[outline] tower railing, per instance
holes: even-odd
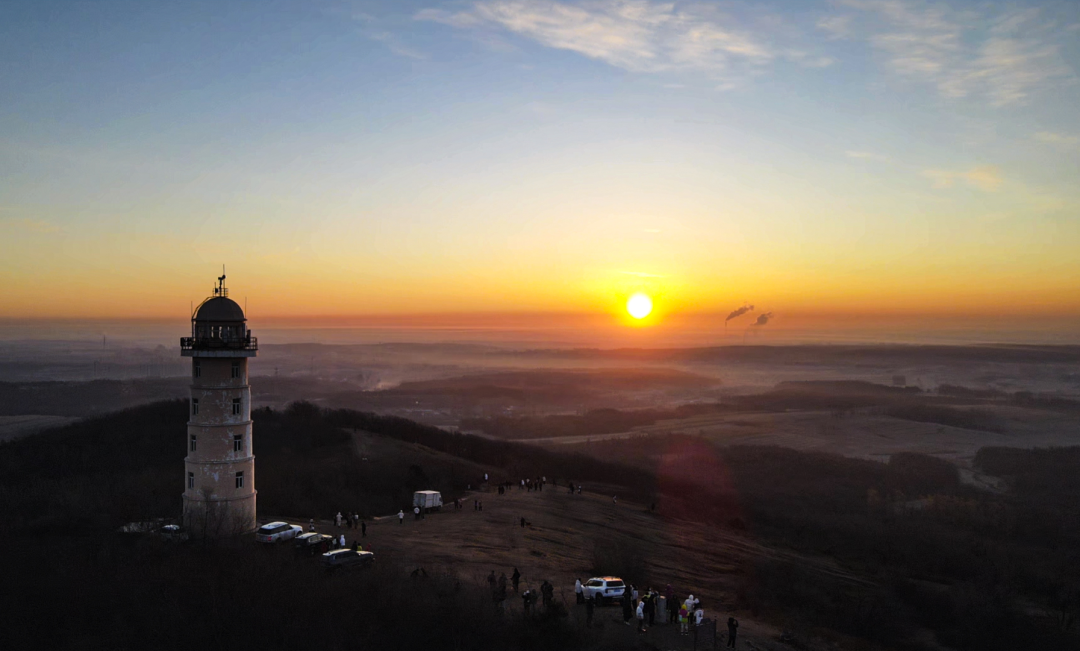
[[[182,337],[180,341],[181,351],[200,350],[230,350],[253,351],[258,350],[257,338],[253,336],[249,336],[242,339],[231,339],[227,340],[215,337]]]

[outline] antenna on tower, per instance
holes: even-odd
[[[227,291],[224,287],[224,282],[226,278],[225,271],[225,266],[223,263],[223,271],[222,275],[218,279],[218,286],[215,290],[215,296],[227,296]]]

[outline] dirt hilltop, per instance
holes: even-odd
[[[734,608],[736,589],[756,557],[786,557],[821,572],[860,582],[845,574],[829,561],[799,556],[762,546],[750,536],[711,525],[671,519],[640,504],[620,499],[615,503],[609,490],[586,486],[582,495],[570,495],[567,488],[548,484],[542,492],[511,489],[502,496],[493,488],[475,491],[464,496],[460,512],[451,504],[419,521],[409,511],[401,525],[395,513],[368,522],[367,538],[359,538],[359,530],[335,527],[332,522],[317,522],[317,531],[345,535],[349,545],[355,538],[380,559],[408,568],[422,568],[429,573],[450,573],[462,580],[484,585],[489,572],[510,576],[516,566],[522,574],[521,589],[537,590],[545,579],[555,586],[555,598],[565,604],[575,625],[584,626],[584,608],[575,605],[574,578],[587,580],[607,544],[642,559],[642,577],[623,576],[643,590],[650,585],[661,592],[669,582],[681,599],[691,594],[700,599],[708,617],[720,621],[720,633],[729,615],[740,619],[740,649],[788,649],[778,642],[781,630]],[[617,606],[597,610],[596,621],[603,637],[616,636],[631,645],[637,638],[632,627],[624,627]],[[681,643],[674,626],[657,626],[643,637],[642,643],[677,648]],[[511,592],[507,604],[510,612],[521,613],[521,598]],[[711,630],[698,641],[703,646],[712,643]],[[483,501],[483,511],[474,510],[474,499]],[[520,527],[522,516],[528,524]],[[690,638],[680,638],[690,646]]]

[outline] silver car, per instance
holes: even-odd
[[[330,571],[340,568],[349,567],[365,566],[374,563],[374,553],[366,551],[355,551],[351,549],[341,549],[322,554],[322,562],[325,568]]]
[[[583,593],[586,598],[592,598],[599,604],[607,603],[621,598],[626,590],[626,584],[621,578],[610,576],[603,577],[595,577],[588,580],[583,587]]]
[[[256,534],[256,541],[262,543],[275,543],[293,539],[304,531],[302,527],[278,521],[266,524],[259,528]]]

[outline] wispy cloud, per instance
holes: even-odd
[[[850,34],[852,16],[848,15],[834,15],[820,18],[815,25],[826,33],[833,39],[847,38]]]
[[[922,176],[931,179],[934,188],[945,189],[954,187],[958,181],[962,181],[973,187],[986,192],[994,192],[998,190],[1004,181],[999,168],[991,165],[984,166],[978,166],[967,171],[958,171],[934,169],[923,170]]]
[[[1080,136],[1043,131],[1033,134],[1033,140],[1066,149],[1073,149],[1080,146]]]
[[[1073,74],[1063,60],[1060,51],[1067,32],[1050,21],[1043,20],[1038,10],[1011,11],[995,14],[953,9],[949,5],[912,0],[836,0],[836,4],[858,13],[837,24],[836,18],[823,18],[817,24],[834,38],[845,37],[864,39],[886,56],[889,66],[898,76],[933,84],[942,95],[953,98],[983,96],[996,106],[1020,103],[1055,84],[1073,80]]]
[[[858,159],[871,160],[881,162],[887,162],[889,158],[883,155],[870,152],[849,150],[844,152],[847,157]]]
[[[0,226],[6,227],[12,229],[44,234],[60,233],[62,229],[54,224],[43,220],[26,218],[12,218],[10,219],[0,219]]]
[[[552,48],[570,51],[634,72],[695,71],[723,80],[744,76],[778,59],[789,60],[805,67],[824,67],[834,62],[831,58],[795,47],[775,47],[766,36],[748,28],[738,20],[707,3],[678,3],[647,0],[587,0],[583,2],[536,2],[521,0],[480,0],[464,11],[425,9],[414,15],[417,20],[433,21],[460,29],[509,32]]]
[[[383,43],[393,53],[403,57],[421,60],[427,59],[426,55],[401,43],[397,36],[389,32],[379,32],[367,31],[363,34],[371,39]]]

